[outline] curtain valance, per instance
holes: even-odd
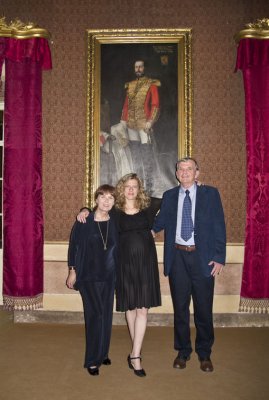
[[[39,63],[41,68],[44,70],[48,70],[52,68],[51,55],[48,40],[44,38],[17,39],[14,38],[0,37],[0,57],[3,59],[8,59],[14,62],[22,62],[26,60]]]
[[[269,36],[267,40],[263,40],[251,38],[241,39],[238,47],[237,54],[237,58],[235,71],[239,70],[245,70],[251,67],[265,66],[269,66]]]

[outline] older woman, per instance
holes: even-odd
[[[115,198],[114,187],[107,185],[102,185],[95,191],[95,198],[96,206],[93,213],[90,213],[86,220],[86,224],[75,223],[71,233],[68,258],[69,272],[66,283],[69,288],[79,290],[83,301],[86,335],[86,344],[85,361],[84,366],[91,375],[99,375],[99,368],[102,364],[110,365],[112,361],[108,358],[111,333],[113,305],[114,296],[117,250],[117,232],[113,218],[109,213],[114,204]]]
[[[121,178],[116,187],[116,201],[115,205],[119,236],[119,260],[117,270],[116,299],[116,310],[126,312],[126,318],[132,343],[132,349],[127,359],[129,367],[137,376],[142,377],[146,376],[145,370],[141,367],[141,352],[144,336],[146,330],[148,309],[151,307],[161,306],[161,301],[158,266],[155,244],[151,233],[151,229],[155,215],[160,205],[160,199],[150,199],[144,190],[140,179],[136,174],[130,173]],[[85,222],[85,217],[89,211],[83,210],[77,217],[80,222]]]

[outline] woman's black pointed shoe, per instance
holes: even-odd
[[[134,374],[138,376],[139,377],[145,377],[146,375],[146,373],[144,369],[136,370],[134,368]]]
[[[87,369],[90,375],[95,376],[99,375],[99,368],[97,367],[92,368],[88,367]]]

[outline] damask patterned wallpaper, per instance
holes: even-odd
[[[83,205],[83,192],[85,161],[86,80],[86,29],[109,28],[160,28],[189,27],[193,28],[193,89],[194,101],[193,124],[193,154],[199,161],[202,173],[200,177],[204,183],[215,185],[219,188],[224,204],[229,242],[237,243],[244,241],[245,205],[245,188],[246,184],[245,167],[244,94],[241,72],[233,73],[236,57],[236,46],[232,36],[244,27],[244,24],[268,16],[269,6],[267,0],[139,0],[24,0],[1,0],[1,14],[9,21],[18,18],[25,22],[32,21],[52,32],[52,43],[53,71],[43,73],[43,185],[45,225],[45,237],[47,241],[66,241],[77,210]]]

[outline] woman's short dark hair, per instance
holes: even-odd
[[[104,184],[100,186],[96,189],[96,190],[94,194],[94,201],[95,199],[95,202],[99,195],[104,195],[102,194],[110,193],[114,198],[115,200],[115,187],[112,186],[108,184]]]

